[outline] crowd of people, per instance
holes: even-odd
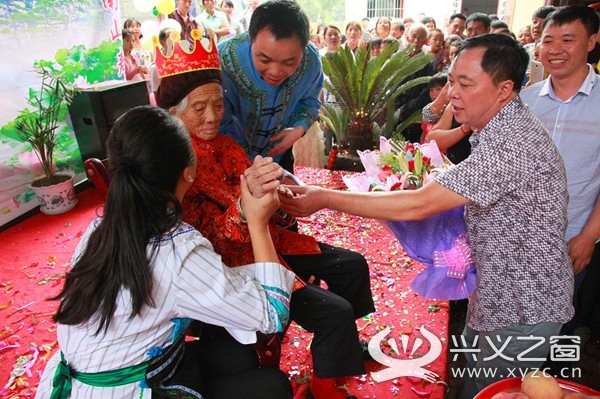
[[[117,397],[292,398],[292,389],[284,373],[261,363],[261,336],[277,343],[291,319],[315,335],[310,348],[314,367],[307,398],[355,398],[346,385],[349,377],[364,374],[367,353],[359,341],[355,320],[375,311],[366,260],[361,254],[325,244],[298,232],[296,218],[327,208],[381,220],[420,220],[462,205],[478,277],[477,288],[470,299],[463,342],[477,354],[466,358],[471,368],[497,370],[467,377],[461,398],[470,398],[512,370],[541,368],[548,357],[552,336],[572,337],[577,326],[589,326],[592,336],[583,349],[600,358],[600,190],[599,77],[588,57],[598,45],[599,16],[590,6],[542,7],[533,14],[531,27],[513,34],[506,24],[482,13],[452,15],[442,30],[433,18],[378,19],[370,31],[370,20],[348,22],[344,31],[333,25],[320,26],[313,35],[308,17],[293,0],[254,2],[243,23],[216,9],[214,0],[203,0],[202,23],[190,15],[191,0],[179,0],[173,15],[180,20],[182,31],[161,45],[166,54],[178,45],[207,57],[201,69],[191,65],[165,75],[158,67],[157,107],[137,107],[117,120],[107,143],[112,180],[102,216],[94,220],[80,242],[63,290],[53,299],[61,301],[57,313],[59,351],[49,360],[36,397]],[[412,53],[430,52],[432,61],[412,76],[433,76],[429,84],[418,86],[395,100],[399,121],[422,109],[424,123],[414,124],[404,135],[413,142],[435,140],[455,165],[420,189],[382,193],[355,193],[294,184],[292,147],[318,119],[324,77],[320,58],[344,46],[371,50],[389,40],[397,40]],[[528,85],[527,71],[536,49],[549,78]],[[183,340],[191,322],[199,333],[194,341]],[[135,36],[135,29],[124,29],[123,37]],[[126,41],[129,55],[135,46],[133,39]],[[532,350],[530,336],[542,340]],[[212,46],[217,44],[218,57],[212,57]],[[131,73],[149,73],[139,67]]]

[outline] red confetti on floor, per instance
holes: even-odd
[[[0,233],[0,388],[0,398],[32,397],[47,360],[56,349],[56,326],[50,319],[58,303],[45,299],[58,293],[68,269],[71,256],[83,232],[91,220],[102,212],[102,197],[95,190],[91,189],[78,194],[79,204],[67,214],[53,216],[38,214]],[[371,268],[371,280],[376,312],[357,322],[361,338],[369,341],[373,336],[388,326],[391,330],[380,346],[385,354],[394,359],[415,359],[425,354],[431,346],[419,329],[423,326],[441,340],[442,353],[425,367],[440,376],[435,383],[430,383],[418,378],[400,377],[377,383],[369,373],[387,368],[376,362],[367,363],[368,374],[350,378],[350,391],[359,398],[443,398],[446,390],[446,360],[449,311],[447,302],[431,300],[418,296],[409,287],[410,282],[424,267],[409,259],[396,240],[375,221],[325,209],[299,222],[302,233],[314,235],[317,240],[363,253]],[[309,349],[312,336],[292,322],[282,349],[281,367],[289,376],[295,390],[295,398],[304,398],[312,371]],[[343,172],[299,167],[296,173],[304,182],[339,189],[345,189],[342,179]]]

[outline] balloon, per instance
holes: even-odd
[[[166,28],[169,28],[178,32],[181,33],[181,26],[179,22],[174,19],[169,18],[165,18],[167,19],[162,20],[159,26],[159,28],[161,31]]]
[[[143,37],[147,37],[150,38],[154,35],[158,36],[159,32],[159,24],[157,21],[153,20],[147,20],[143,22],[142,22],[140,30]]]
[[[151,11],[154,7],[157,1],[158,0],[133,0],[133,4],[136,9],[142,12],[147,12]]]
[[[156,8],[161,14],[168,15],[175,11],[175,5],[173,0],[158,0],[158,3],[156,4]]]
[[[158,16],[159,14],[159,12],[156,8],[155,6],[152,11],[154,16]]]
[[[145,36],[140,39],[140,43],[143,48],[147,50],[152,54],[154,51],[154,47],[151,39]]]

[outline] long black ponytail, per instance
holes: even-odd
[[[67,275],[63,290],[51,300],[62,300],[53,320],[62,324],[75,325],[98,320],[99,324],[96,334],[108,328],[116,308],[116,299],[122,289],[129,290],[132,301],[131,319],[139,314],[144,306],[154,306],[151,295],[153,287],[150,265],[158,245],[158,240],[148,249],[152,238],[159,237],[167,233],[180,222],[182,213],[181,205],[175,195],[175,188],[183,170],[193,164],[195,158],[188,133],[183,123],[163,109],[147,106],[133,108],[118,119],[110,133],[107,142],[109,162],[112,178],[102,218],[95,231],[90,235],[87,245]]]

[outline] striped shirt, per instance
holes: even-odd
[[[588,74],[578,90],[569,100],[563,101],[554,94],[550,78],[529,87],[521,93],[521,98],[548,130],[564,161],[567,174],[567,180],[569,196],[568,212],[568,224],[566,236],[567,241],[580,234],[588,220],[600,195],[600,114],[599,110],[600,102],[600,76],[594,72],[590,65]]]
[[[294,278],[293,274],[277,263],[259,263],[233,268],[225,266],[208,241],[189,225],[183,223],[168,236],[160,238],[159,247],[152,268],[154,283],[153,299],[156,306],[143,308],[141,314],[130,321],[131,299],[128,290],[122,290],[117,299],[117,309],[106,334],[93,335],[97,328],[96,322],[83,325],[59,325],[57,334],[60,348],[70,366],[77,371],[92,373],[117,369],[139,364],[148,360],[147,351],[156,346],[161,346],[171,339],[174,326],[170,319],[185,317],[225,327],[243,344],[255,342],[255,330],[270,333],[281,331],[282,324],[287,322],[291,288]],[[113,388],[97,388],[73,381],[72,398],[133,398],[139,396],[140,389],[137,383]],[[55,367],[59,357],[58,351],[45,369],[36,398],[49,398]],[[74,260],[85,246],[90,234],[98,223],[98,218],[90,226],[75,251]],[[151,390],[144,389],[143,398],[150,398]]]

